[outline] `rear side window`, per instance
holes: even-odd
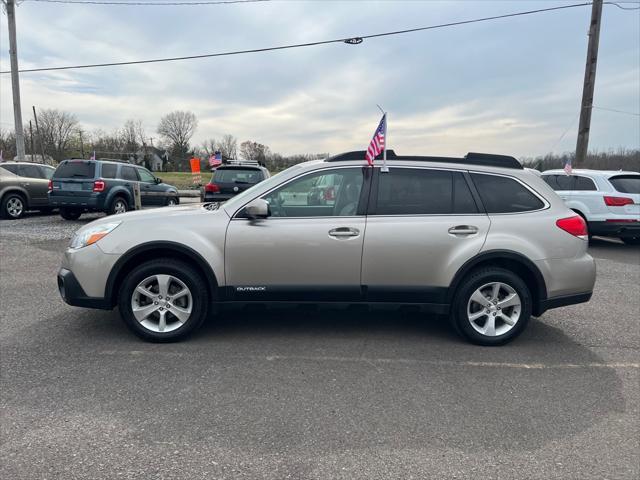
[[[54,168],[47,167],[42,166],[40,167],[43,178],[47,179],[51,179],[55,170]]]
[[[108,178],[112,179],[116,178],[117,166],[118,165],[112,164],[108,164],[104,163],[103,165],[102,163],[102,178]]]
[[[23,177],[32,178],[44,178],[40,169],[38,165],[20,165],[18,169],[18,174]]]
[[[494,175],[472,173],[471,176],[475,185],[478,190],[487,213],[508,213],[523,212],[541,209],[545,206],[541,200],[519,182],[511,178]]]
[[[212,180],[215,183],[229,183],[252,184],[258,183],[263,180],[263,176],[261,170],[251,169],[217,169],[214,173]]]
[[[623,193],[636,194],[640,194],[640,175],[619,175],[621,176],[610,177],[609,181],[617,191]]]
[[[53,178],[94,178],[95,174],[95,163],[79,161],[72,161],[60,164],[54,173]]]
[[[138,181],[138,176],[134,167],[128,166],[122,166],[121,168],[120,177],[121,179],[131,181]]]
[[[379,173],[377,203],[375,211],[376,215],[414,215],[437,214],[466,213],[477,213],[477,208],[462,174],[457,172],[422,169],[393,168],[387,173]]]
[[[597,190],[593,180],[587,177],[579,176],[575,176],[574,190],[583,191],[593,191]]]

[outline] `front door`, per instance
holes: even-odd
[[[253,220],[242,218],[242,209],[231,221],[227,231],[225,256],[227,288],[230,299],[242,301],[354,301],[360,299],[360,286],[361,260],[366,221],[364,214],[365,178],[368,169],[360,167],[343,167],[323,170],[298,177],[262,196],[270,205],[270,215],[267,219]],[[327,180],[328,176],[335,187],[333,195],[319,206],[311,199],[310,194],[314,186]]]
[[[138,168],[138,172],[140,179],[141,198],[143,205],[157,205],[164,204],[165,200],[165,194],[162,187],[159,187],[155,177],[147,170],[143,168]]]
[[[392,167],[389,172],[383,173],[376,169],[371,197],[371,203],[363,252],[362,283],[366,290],[367,300],[371,302],[396,302],[446,304],[447,291],[454,275],[461,266],[480,251],[484,243],[490,223],[486,214],[480,213],[463,172],[428,168]]]

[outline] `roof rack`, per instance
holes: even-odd
[[[399,156],[392,150],[387,150],[387,160],[417,161],[426,162],[465,164],[488,166],[517,169],[523,169],[523,167],[517,159],[511,156],[470,152],[464,158],[452,157],[410,156]],[[346,152],[329,158],[325,161],[331,162],[361,160],[365,160],[366,151],[356,151]],[[376,160],[382,160],[382,153],[376,157]]]

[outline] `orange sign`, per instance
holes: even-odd
[[[200,169],[200,159],[196,157],[191,157],[190,162],[191,170],[192,174],[199,174],[201,170]]]

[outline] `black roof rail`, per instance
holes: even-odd
[[[523,167],[517,159],[511,156],[470,152],[464,158],[452,157],[420,156],[399,156],[392,150],[387,150],[387,160],[419,161],[424,162],[434,162],[445,163],[466,164],[517,169],[523,169]],[[351,151],[336,155],[325,160],[327,162],[351,161],[356,160],[365,161],[366,151]],[[382,153],[376,157],[376,161],[382,160]]]

